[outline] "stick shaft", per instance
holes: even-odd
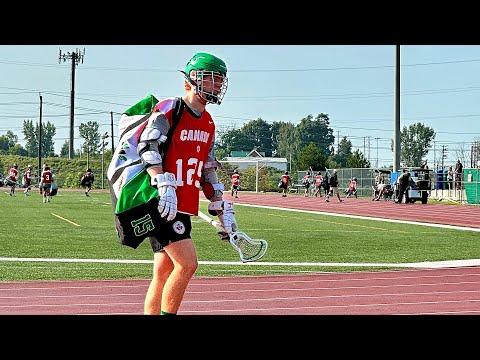
[[[213,227],[217,227],[218,223],[218,222],[214,220],[207,215],[200,211],[198,211],[198,216],[203,220],[207,222],[213,226]]]

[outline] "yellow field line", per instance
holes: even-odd
[[[80,225],[75,223],[76,222],[73,222],[58,215],[53,213],[50,213],[54,216],[59,218],[72,224],[76,226],[80,227]]]

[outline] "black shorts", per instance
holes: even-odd
[[[52,185],[53,184],[49,183],[47,184],[43,184],[42,187],[43,191],[47,192],[48,193],[50,192]]]
[[[154,236],[150,236],[150,241],[153,252],[158,252],[163,251],[163,248],[171,243],[186,239],[191,238],[191,216],[186,214],[181,213],[177,213],[176,217],[171,221],[167,221],[161,218],[162,224],[155,224],[157,230]]]
[[[239,189],[239,185],[232,185],[232,190],[238,190]]]

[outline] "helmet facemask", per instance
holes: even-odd
[[[195,94],[199,95],[205,102],[220,105],[226,92],[228,85],[228,79],[225,75],[218,72],[202,70],[191,71],[187,80],[194,86]]]

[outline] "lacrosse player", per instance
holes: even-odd
[[[287,197],[287,191],[288,187],[291,182],[291,179],[288,173],[288,171],[285,171],[285,172],[282,176],[279,183],[279,188],[282,189],[282,197]]]
[[[25,189],[24,192],[25,196],[30,196],[29,192],[31,187],[31,182],[32,174],[31,176],[32,169],[32,165],[28,165],[28,166],[24,173],[23,178],[23,185]]]
[[[9,195],[11,196],[15,196],[15,188],[17,184],[18,172],[18,166],[15,162],[12,167],[9,171],[8,176],[6,179],[6,184],[10,186],[11,186],[10,192]]]
[[[215,160],[214,147],[215,123],[206,108],[208,104],[220,104],[227,89],[227,68],[224,61],[213,55],[206,53],[197,53],[187,63],[183,72],[185,93],[182,98],[167,98],[158,102],[145,127],[139,133],[137,152],[151,178],[151,185],[158,189],[158,209],[162,222],[156,220],[152,222],[154,236],[149,236],[154,255],[153,276],[145,298],[144,309],[145,314],[173,315],[177,313],[183,298],[185,290],[198,266],[197,255],[191,236],[191,216],[198,215],[200,187],[209,201],[208,210],[211,215],[218,216],[222,239],[229,240],[229,234],[236,231],[237,227],[232,202],[222,200],[224,185],[219,183],[216,171],[220,164]]]
[[[43,203],[46,203],[51,201],[51,197],[50,192],[52,185],[53,179],[53,175],[51,171],[49,166],[46,164],[44,164],[43,170],[41,174],[39,186],[43,193]]]
[[[240,185],[240,176],[238,172],[238,170],[235,170],[231,177],[231,186],[232,184],[231,196],[233,197],[235,193],[235,198],[238,198],[238,189]]]
[[[90,196],[89,193],[93,184],[94,180],[94,175],[91,169],[89,168],[88,168],[85,174],[82,176],[81,181],[81,187],[82,185],[85,189],[85,196],[89,197]]]

